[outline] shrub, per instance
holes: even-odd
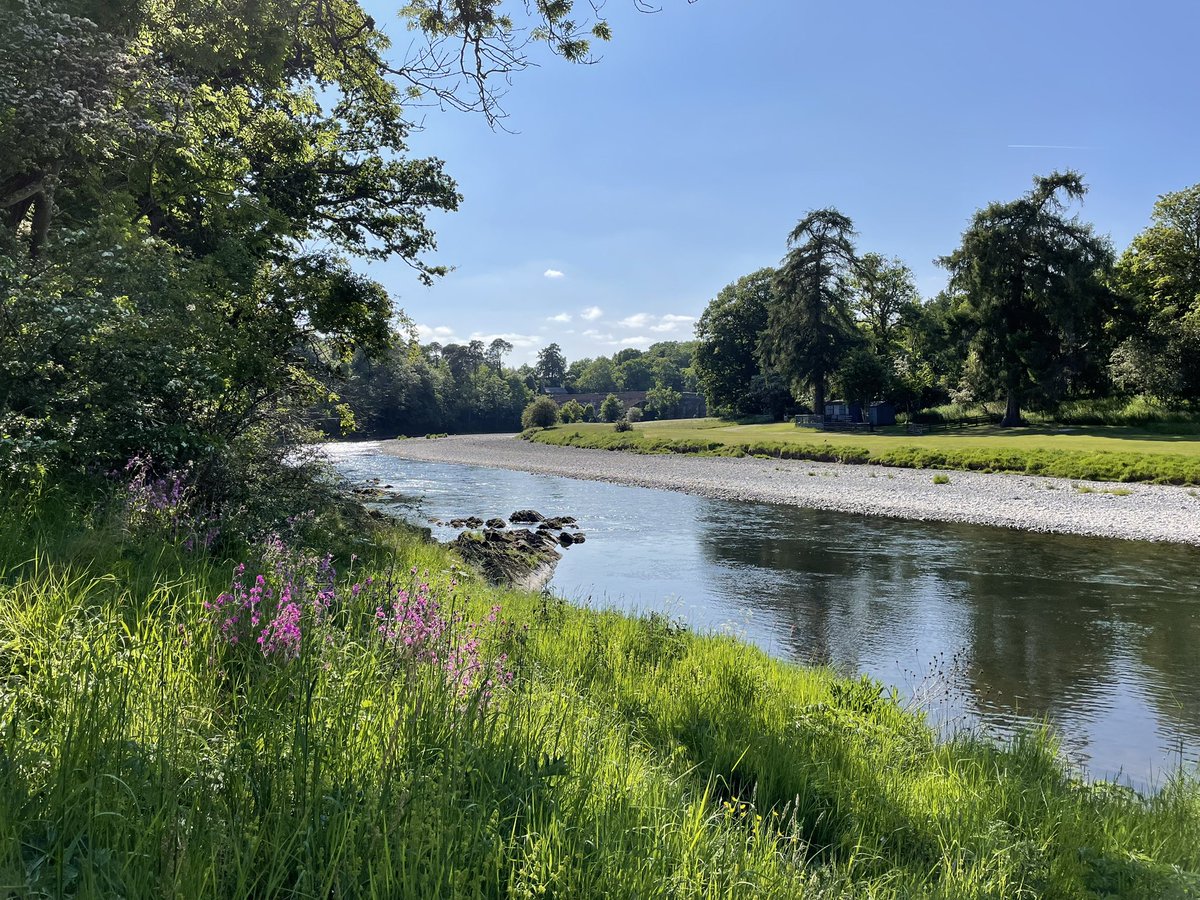
[[[584,408],[576,399],[571,399],[562,406],[559,411],[562,423],[575,423],[583,420],[584,412]]]
[[[632,423],[627,419],[618,419],[614,425],[614,430],[618,432],[628,432],[633,430]]]
[[[602,403],[599,412],[601,420],[607,422],[615,422],[623,417],[625,410],[625,405],[618,397],[610,393]]]
[[[559,408],[555,401],[546,395],[537,398],[527,405],[522,414],[522,426],[527,429],[535,427],[548,428],[559,422]]]
[[[594,404],[589,403],[583,406],[582,421],[587,422],[595,422],[597,418],[597,414]]]
[[[940,474],[932,476],[932,484],[938,485],[949,484],[951,480],[948,476]]]
[[[630,422],[637,422],[642,420],[644,414],[641,408],[634,406],[629,408],[626,412],[625,418]]]

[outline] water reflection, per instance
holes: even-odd
[[[1200,738],[1200,617],[1195,548],[1025,533],[983,527],[899,521],[757,504],[714,501],[681,494],[488,469],[415,462],[388,457],[361,446],[337,449],[339,465],[353,478],[379,477],[417,499],[400,511],[422,521],[465,515],[503,516],[522,506],[578,516],[590,540],[566,553],[550,586],[572,600],[629,609],[658,609],[682,616],[698,628],[732,628],[774,654],[871,674],[907,693],[937,696],[934,716],[1000,733],[1047,718],[1062,734],[1066,750],[1097,776],[1120,775],[1141,787],[1184,759],[1194,765]]]

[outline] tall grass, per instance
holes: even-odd
[[[1073,779],[1056,757],[1053,738],[1038,732],[1002,746],[966,738],[946,742],[873,683],[775,661],[732,638],[697,635],[661,617],[636,618],[575,608],[543,595],[497,591],[464,574],[451,553],[394,527],[380,531],[341,584],[329,616],[312,623],[294,660],[225,641],[203,606],[228,588],[234,561],[215,560],[55,507],[4,518],[0,538],[0,895],[24,897],[984,897],[1195,896],[1200,886],[1200,790],[1181,775],[1152,797]],[[509,624],[478,632],[487,657],[506,652],[513,681],[490,692],[466,690],[436,665],[415,665],[378,634],[372,591],[352,592],[348,583],[385,585],[414,569],[428,573],[429,592],[477,622],[496,604]]]

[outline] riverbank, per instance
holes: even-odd
[[[1053,739],[1037,733],[1005,745],[965,736],[947,742],[873,683],[774,660],[731,637],[695,634],[660,616],[640,618],[576,607],[536,594],[492,588],[469,573],[453,553],[394,523],[355,523],[317,548],[279,540],[228,561],[200,553],[177,533],[140,528],[75,495],[44,508],[5,509],[0,521],[0,825],[0,886],[22,896],[707,897],[1188,897],[1200,887],[1200,799],[1194,779],[1180,776],[1145,798],[1119,785],[1081,782],[1056,755]],[[245,640],[262,624],[267,641]]]
[[[380,451],[404,458],[499,468],[686,492],[719,499],[777,503],[849,513],[996,526],[1039,532],[1062,533],[1125,539],[1200,544],[1200,491],[1175,486],[1131,483],[1092,482],[1044,477],[897,468],[867,464],[846,465],[799,460],[640,454],[557,446],[519,440],[515,435],[468,435],[439,438],[384,441],[374,444]]]

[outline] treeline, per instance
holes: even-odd
[[[648,414],[668,418],[678,410],[682,393],[697,390],[697,378],[692,366],[696,342],[659,342],[644,351],[628,347],[612,355],[568,361],[557,342],[543,347],[534,363],[509,368],[504,361],[514,347],[500,337],[487,344],[477,339],[465,344],[424,343],[397,335],[383,354],[357,353],[348,365],[331,375],[326,385],[337,400],[322,403],[319,414],[327,433],[384,436],[519,430],[524,409],[544,387],[562,387],[570,393],[607,393],[617,391],[648,391]],[[593,404],[593,414],[599,417],[598,404]],[[340,415],[339,406],[351,415]]]
[[[788,251],[778,268],[763,268],[727,286],[711,301],[698,322],[694,372],[712,407],[728,416],[820,410],[832,392],[852,401],[889,400],[910,412],[942,404],[1003,403],[1003,424],[1019,424],[1024,409],[1051,410],[1068,399],[1142,395],[1166,402],[1189,404],[1200,399],[1200,185],[1160,197],[1149,225],[1118,258],[1109,242],[1070,210],[1087,192],[1078,173],[1070,172],[1035,178],[1032,191],[1013,201],[992,204],[974,214],[955,250],[937,260],[950,274],[948,287],[926,303],[919,295],[909,268],[900,260],[857,251],[852,221],[833,208],[814,211],[801,220],[788,238]]]

